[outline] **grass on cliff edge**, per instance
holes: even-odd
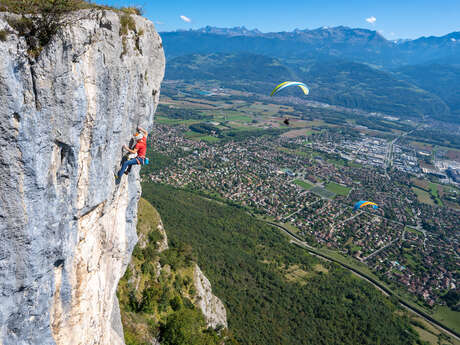
[[[123,7],[119,9],[111,7],[94,4],[90,2],[81,0],[0,0],[0,12],[7,12],[16,14],[20,16],[7,16],[7,20],[10,26],[16,31],[18,35],[24,38],[28,46],[28,54],[30,58],[37,59],[43,49],[62,28],[71,24],[78,20],[90,17],[91,13],[84,13],[81,18],[70,18],[69,13],[84,9],[93,9],[112,10],[122,14],[120,19],[121,23],[120,35],[126,35],[130,29],[136,32],[135,23],[131,16],[132,14],[141,15],[141,9],[134,7]],[[0,40],[5,41],[7,35],[11,33],[2,30]]]
[[[19,14],[37,14],[62,13],[67,13],[84,9],[101,9],[119,11],[131,15],[142,15],[142,9],[139,7],[118,7],[96,4],[89,1],[79,0],[18,0],[0,0],[0,12],[9,12]]]
[[[182,242],[191,246],[201,268],[211,282],[214,292],[223,302],[226,307],[230,330],[241,344],[263,344],[267,345],[290,344],[394,344],[423,344],[411,326],[407,317],[398,314],[404,312],[375,288],[332,263],[320,261],[293,245],[276,229],[246,214],[243,210],[209,200],[189,192],[158,184],[143,183],[143,196],[160,212],[170,241],[178,243]],[[325,269],[317,270],[319,263]],[[292,275],[293,270],[300,274]]]
[[[162,235],[158,228],[161,221],[158,213],[145,199],[141,199],[138,208],[138,219],[137,230],[139,241],[134,250],[130,264],[124,276],[120,281],[117,292],[119,300],[126,345],[143,345],[155,343],[154,339],[161,339],[163,345],[214,345],[221,344],[224,337],[229,337],[226,332],[217,332],[211,329],[207,330],[204,318],[200,310],[195,307],[197,300],[193,283],[195,266],[190,247],[171,244],[171,248],[159,254],[157,242],[164,240]],[[232,344],[230,337],[227,344]],[[159,263],[162,269],[156,268]]]

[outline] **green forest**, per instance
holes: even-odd
[[[423,344],[409,324],[409,320],[393,301],[385,297],[375,288],[332,263],[321,261],[292,244],[276,229],[252,217],[240,209],[210,200],[189,192],[158,184],[143,183],[143,196],[161,213],[171,248],[183,248],[188,244],[192,249],[192,254],[212,284],[214,293],[222,300],[227,309],[229,329],[240,344]]]
[[[458,121],[440,95],[424,89],[424,84],[402,79],[402,74],[396,75],[389,71],[374,68],[367,64],[337,60],[286,60],[255,54],[244,53],[228,54],[218,53],[214,54],[193,54],[174,58],[169,61],[166,68],[166,79],[208,82],[218,82],[221,87],[247,92],[269,95],[274,86],[284,80],[303,80],[311,90],[308,99],[351,108],[357,108],[371,112],[375,111],[387,114],[395,114],[402,118],[420,118],[427,116],[443,121]],[[301,90],[294,88],[283,91],[282,96],[292,96],[303,97]],[[455,93],[450,104],[454,110],[457,105],[453,100]]]
[[[173,245],[163,251],[159,251],[159,243],[163,240],[163,236],[158,229],[160,222],[160,215],[145,199],[139,201],[137,232],[140,240],[134,249],[131,261],[118,287],[117,294],[119,300],[126,345],[146,345],[155,343],[155,339],[159,339],[163,345],[220,345],[224,339],[228,345],[237,344],[232,338],[230,334],[223,329],[217,330],[207,328],[204,317],[199,309],[195,307],[196,293],[193,281],[193,275],[195,263],[190,246],[181,243],[177,246]]]

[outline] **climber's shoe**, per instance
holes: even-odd
[[[117,174],[114,174],[115,179],[115,183],[118,184],[120,183],[121,179]]]

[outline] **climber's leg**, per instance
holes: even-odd
[[[133,165],[137,165],[138,163],[136,159],[132,159],[124,162],[121,169],[120,170],[117,175],[117,176],[119,180],[123,174],[128,167]]]

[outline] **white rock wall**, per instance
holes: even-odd
[[[205,277],[198,265],[196,264],[194,274],[194,283],[196,291],[196,303],[201,310],[205,318],[208,327],[216,328],[219,325],[225,327],[223,328],[228,328],[227,321],[226,310],[221,300],[212,293],[212,288],[210,283],[206,276]]]
[[[120,32],[119,14],[109,11],[101,11],[64,29],[44,50],[36,62],[29,58],[25,41],[12,33],[0,46],[0,345],[97,344],[124,344],[118,304],[115,293],[119,279],[124,272],[136,241],[137,202],[140,196],[139,167],[135,168],[116,186],[113,175],[118,169],[122,155],[121,146],[128,142],[137,125],[147,128],[151,126],[158,101],[165,61],[161,41],[152,23],[138,16],[134,16],[138,33],[130,32],[123,42]],[[0,30],[9,27],[0,13]]]

